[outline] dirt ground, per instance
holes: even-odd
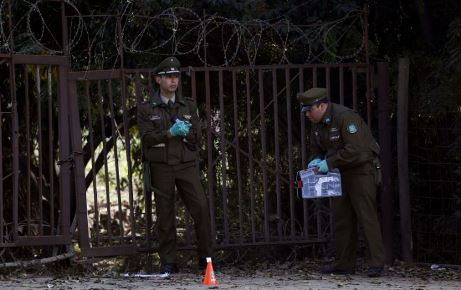
[[[66,270],[67,273],[56,273],[52,275],[45,275],[36,273],[14,273],[0,278],[0,289],[5,290],[48,289],[75,289],[79,290],[88,289],[94,290],[105,289],[131,289],[136,290],[159,289],[308,289],[385,289],[389,290],[398,289],[420,290],[447,289],[461,289],[461,269],[440,268],[433,270],[428,266],[415,266],[407,267],[403,266],[387,268],[384,276],[379,278],[368,278],[362,271],[350,276],[332,276],[319,274],[317,265],[312,267],[312,263],[297,262],[282,264],[267,264],[253,265],[249,267],[237,267],[233,266],[225,267],[220,271],[215,273],[218,284],[217,286],[202,286],[203,275],[197,271],[184,269],[179,273],[166,278],[146,278],[127,276],[123,273],[102,270],[84,274],[73,274],[71,270]]]

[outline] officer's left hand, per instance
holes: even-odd
[[[328,173],[329,170],[328,165],[326,161],[327,160],[323,160],[321,161],[315,166],[318,167],[320,173]]]

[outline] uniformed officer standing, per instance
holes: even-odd
[[[139,105],[137,112],[138,127],[141,137],[144,158],[150,163],[150,177],[155,199],[159,240],[159,253],[161,264],[160,273],[175,273],[179,271],[176,262],[177,247],[176,242],[175,211],[175,186],[186,207],[192,216],[198,241],[197,249],[200,267],[206,268],[206,257],[211,257],[212,253],[208,201],[203,189],[195,162],[201,134],[199,117],[195,101],[189,98],[183,98],[176,93],[178,86],[180,74],[180,62],[174,57],[168,57],[155,68],[155,80],[160,89],[146,102]]]
[[[335,219],[336,260],[334,265],[321,271],[325,274],[335,274],[342,275],[354,273],[355,261],[358,243],[357,238],[357,221],[362,225],[370,253],[368,276],[373,277],[381,276],[383,271],[384,257],[383,243],[377,213],[376,195],[377,185],[380,181],[380,171],[377,157],[379,153],[379,146],[373,137],[369,128],[362,118],[352,110],[341,105],[329,102],[327,96],[327,88],[313,88],[305,92],[297,94],[297,98],[301,103],[301,110],[312,123],[312,127],[310,139],[310,156],[308,168],[317,167],[321,173],[326,173],[330,170],[336,168],[340,169],[342,180],[342,196],[333,200]]]

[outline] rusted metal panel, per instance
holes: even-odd
[[[8,176],[3,176],[3,165],[0,174],[0,196],[4,191],[3,180],[9,178],[12,186],[9,192],[9,225],[5,224],[4,195],[0,199],[0,228],[8,227],[9,236],[5,237],[3,230],[0,236],[0,243],[12,246],[35,246],[61,244],[70,244],[69,227],[69,199],[63,198],[65,194],[69,195],[69,187],[65,187],[65,181],[66,170],[59,170],[60,180],[56,182],[55,175],[55,164],[57,157],[55,153],[65,154],[70,130],[66,129],[64,139],[55,140],[63,136],[55,131],[55,127],[65,126],[66,120],[56,123],[59,105],[67,96],[67,86],[61,86],[62,90],[54,90],[55,83],[65,79],[66,70],[61,65],[68,58],[60,58],[56,59],[39,56],[32,57],[11,55],[9,64],[10,76],[10,96],[11,108],[11,112],[1,112],[11,120],[11,130],[8,135],[12,145],[9,155],[10,167]],[[3,156],[3,138],[0,134],[0,151]],[[32,190],[32,178],[35,186]],[[55,96],[59,100],[59,104],[55,100]],[[59,197],[59,203],[54,203]],[[15,95],[20,95],[19,100]],[[6,130],[0,130],[3,134]]]

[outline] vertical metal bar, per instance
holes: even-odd
[[[367,122],[368,126],[372,126],[371,121],[372,121],[371,116],[372,111],[371,100],[371,94],[372,90],[371,85],[371,74],[372,74],[370,66],[367,67],[366,78],[366,91],[367,109]]]
[[[38,192],[39,220],[39,234],[43,236],[43,207],[42,198],[43,194],[42,190],[43,186],[43,171],[42,148],[42,133],[41,135],[42,130],[41,117],[42,119],[41,112],[41,94],[40,73],[40,69],[37,64],[35,74],[36,79],[37,101],[37,118],[38,118],[37,122],[38,126],[37,130],[38,138],[39,169],[38,180]]]
[[[331,83],[330,70],[330,66],[327,66],[325,69],[325,76],[326,82],[327,94],[328,100],[332,101],[331,100]],[[329,222],[330,228],[329,226],[330,231],[334,234],[333,230],[332,232],[333,226],[333,218],[334,220],[333,212],[332,207],[333,209],[333,201],[332,199],[328,199],[327,201],[329,205],[330,209],[328,212],[329,218]],[[324,203],[326,203],[323,201],[319,201]]]
[[[377,64],[378,82],[378,109],[379,131],[379,142],[381,149],[380,156],[382,168],[382,182],[380,198],[382,213],[383,236],[383,240],[385,251],[385,263],[390,265],[394,260],[393,251],[393,216],[392,169],[392,143],[391,112],[391,101],[389,93],[390,89],[389,70],[388,63],[380,62]]]
[[[113,95],[112,88],[112,82],[109,78],[108,84],[109,104],[111,122],[111,126],[113,145],[115,165],[116,183],[116,187],[118,206],[119,216],[118,214],[119,222],[120,237],[120,241],[123,245],[124,241],[123,236],[124,236],[123,221],[122,202],[121,198],[120,181],[119,164],[118,155],[118,151],[117,142],[118,138],[116,134],[117,130],[116,129],[116,124],[115,119],[116,117],[114,111]],[[139,78],[139,74],[137,74],[138,80]]]
[[[143,192],[145,200],[145,209],[146,231],[146,248],[149,249],[151,248],[152,244],[151,242],[152,238],[151,232],[152,228],[152,193],[150,189],[151,188],[147,188],[143,187]],[[149,92],[148,101],[154,93],[152,81],[153,76],[151,71],[149,69],[148,74],[148,90]],[[139,106],[140,102],[141,101],[137,100],[137,106]],[[148,163],[145,165],[143,163],[143,166],[150,166]],[[148,256],[148,259],[150,259],[150,256]],[[130,208],[132,208],[131,205],[130,203]],[[131,209],[130,212],[132,211]]]
[[[58,124],[59,138],[59,155],[60,160],[65,160],[70,157],[70,141],[69,134],[70,130],[69,117],[69,102],[68,81],[67,74],[69,69],[70,55],[69,46],[67,21],[65,9],[65,1],[61,0],[61,14],[62,36],[62,41],[64,54],[67,58],[66,65],[59,65],[59,78],[58,87],[59,95],[57,99],[58,101],[59,120]],[[70,178],[71,170],[71,164],[68,162],[63,162],[60,167],[59,179],[60,185],[60,197],[61,233],[65,235],[70,235],[70,202],[71,182]],[[83,230],[85,227],[79,225],[79,230]]]
[[[253,184],[254,176],[253,154],[252,137],[252,129],[251,124],[252,120],[251,115],[251,99],[250,80],[249,69],[246,69],[246,81],[247,115],[247,124],[248,146],[249,170],[249,182],[248,184],[250,188],[250,213],[251,219],[252,239],[252,243],[256,242],[255,213],[254,215],[255,209],[255,201]]]
[[[276,190],[277,212],[277,233],[280,241],[283,236],[283,229],[282,206],[281,190],[280,177],[280,158],[279,125],[279,117],[278,96],[277,75],[277,71],[274,67],[272,70],[272,90],[274,109],[273,113],[274,115],[274,133],[275,155],[275,176]]]
[[[68,33],[67,20],[65,10],[65,0],[61,0],[61,15],[62,35],[62,41],[64,54],[65,56],[69,56],[70,55],[69,46]]]
[[[58,117],[59,159],[62,161],[70,159],[70,146],[69,109],[68,77],[67,79],[68,67],[68,58],[66,64],[61,64],[58,68],[59,75],[58,88],[58,92],[59,94],[57,98],[58,104]],[[61,162],[59,172],[60,194],[60,211],[61,233],[64,235],[70,235],[70,206],[71,202],[70,198],[71,186],[71,168],[72,164],[69,162]]]
[[[68,81],[69,104],[69,108],[68,106],[69,113],[68,117],[70,122],[69,124],[71,140],[71,146],[73,151],[74,169],[74,176],[76,196],[76,211],[78,222],[79,232],[79,243],[83,254],[85,254],[86,249],[90,248],[87,213],[86,191],[84,166],[81,139],[82,141],[79,113],[78,98],[76,85],[76,81]]]
[[[16,85],[15,78],[16,76],[14,60],[13,61],[14,44],[12,16],[12,6],[11,1],[8,1],[9,25],[10,33],[9,37],[10,45],[10,91],[12,99],[12,112],[13,116],[12,123],[12,134],[13,168],[13,215],[13,238],[15,242],[18,234],[18,210],[19,188],[19,148],[18,137],[19,133],[18,116],[17,108],[16,89]]]
[[[143,98],[141,90],[140,74],[139,71],[136,71],[136,73],[134,73],[134,77],[135,79],[134,83],[135,87],[135,93],[136,99],[138,103],[143,101]]]
[[[27,189],[26,205],[27,209],[27,235],[30,236],[31,234],[31,158],[31,146],[30,121],[30,111],[29,80],[29,76],[27,71],[27,67],[28,66],[24,65],[24,70],[25,92],[25,102],[26,108],[25,106],[26,114],[26,143],[27,148],[26,152],[27,162],[27,179],[26,183]]]
[[[111,223],[112,225],[111,213],[111,209],[110,188],[109,181],[108,162],[107,157],[108,157],[106,136],[105,127],[105,116],[103,107],[104,99],[102,95],[101,82],[99,79],[97,83],[98,109],[100,117],[100,128],[102,144],[103,144],[102,153],[104,157],[104,172],[105,176],[104,176],[106,199],[107,221],[106,227],[107,225],[107,233],[109,240],[110,246],[113,243],[112,238],[112,230]]]
[[[214,175],[213,164],[213,149],[212,126],[211,103],[210,80],[210,71],[206,69],[205,74],[205,86],[206,104],[207,126],[207,161],[208,165],[207,169],[208,193],[210,206],[211,228],[211,236],[214,237],[216,236],[215,213],[214,190],[214,180],[213,173]],[[212,244],[215,245],[216,243],[216,238],[212,238]]]
[[[290,72],[288,66],[285,70],[286,96],[286,101],[288,129],[288,152],[289,174],[289,185],[290,207],[290,219],[291,237],[293,238],[295,235],[295,209],[293,187],[294,182],[293,177],[293,141],[292,130],[291,93],[290,76]]]
[[[400,215],[400,223],[402,238],[402,257],[405,262],[412,262],[412,249],[411,214],[409,191],[408,149],[408,95],[409,69],[410,63],[408,58],[399,58],[398,92],[397,137],[398,135],[397,145],[398,161],[399,193]]]
[[[13,222],[14,226],[13,233],[15,241],[18,234],[18,214],[19,206],[18,208],[19,196],[19,145],[18,138],[19,132],[18,117],[18,113],[16,95],[16,72],[14,63],[11,58],[10,67],[10,90],[12,98],[12,114],[13,112],[12,126],[13,148]]]
[[[302,163],[301,167],[304,168],[307,164],[306,131],[305,124],[306,124],[305,120],[306,118],[304,113],[300,112],[301,135],[301,151]],[[303,198],[303,230],[304,238],[307,239],[309,235],[308,228],[309,217],[309,213],[308,200]],[[299,68],[299,91],[302,92],[304,91],[304,72],[303,68]]]
[[[317,68],[315,65],[312,69],[313,79],[313,86],[314,88],[317,87],[318,83],[317,85],[318,81],[318,73]]]
[[[357,71],[355,67],[353,67],[352,70],[352,88],[353,106],[353,110],[356,111],[358,110],[357,91]]]
[[[59,113],[60,111],[68,112],[68,101],[67,82],[68,64],[70,61],[70,50],[69,45],[67,21],[65,8],[66,6],[65,0],[61,0],[61,18],[62,44],[64,55],[67,56],[67,64],[59,66],[59,81],[58,86],[59,96],[57,97]],[[61,211],[61,233],[65,234],[69,234],[70,228],[70,193],[71,189],[70,180],[70,168],[68,162],[61,164],[59,177],[60,183],[60,190],[59,195]],[[58,120],[60,151],[61,161],[68,157],[70,154],[70,141],[68,137],[69,127],[69,120],[67,114],[59,115]],[[62,126],[66,126],[66,129],[62,130]]]
[[[196,79],[196,75],[195,71],[191,71],[191,96],[196,102],[197,96],[196,92],[197,90]]]
[[[368,9],[366,3],[364,6],[363,16],[364,30],[363,36],[365,55],[366,62],[367,66],[366,77],[366,90],[367,110],[367,123],[370,127],[371,125],[371,95],[372,91],[371,84],[371,68],[369,60],[368,36]]]
[[[260,68],[258,71],[258,80],[259,100],[260,122],[261,137],[262,153],[262,158],[261,162],[263,179],[263,192],[264,202],[263,200],[264,208],[264,232],[265,240],[269,241],[269,200],[267,185],[267,170],[266,165],[267,152],[266,135],[265,112],[264,84],[263,72]]]
[[[181,96],[183,96],[183,87],[182,89],[183,84],[182,77],[180,77],[178,81],[177,93]]]
[[[339,72],[339,90],[340,104],[343,105],[344,105],[344,70],[343,66],[341,66]]]
[[[131,233],[131,237],[134,242],[134,238],[135,240],[136,227],[134,215],[134,200],[133,195],[132,172],[131,149],[131,142],[129,128],[128,113],[127,104],[126,89],[126,85],[124,63],[124,55],[122,39],[122,31],[121,18],[117,16],[117,30],[119,39],[118,46],[118,50],[121,62],[121,67],[120,69],[122,86],[121,91],[122,102],[123,120],[126,156],[127,163],[128,169],[128,185],[129,195],[130,213]]]
[[[220,117],[220,128],[219,132],[220,138],[220,146],[221,150],[220,154],[222,163],[221,168],[222,195],[223,202],[223,206],[224,236],[224,240],[225,244],[229,244],[229,228],[228,205],[227,198],[228,200],[227,191],[227,168],[226,147],[225,140],[226,142],[225,133],[225,120],[224,103],[223,80],[223,70],[219,70],[218,77],[219,95]]]
[[[152,96],[154,92],[153,87],[152,81],[153,75],[152,77],[152,73],[149,69],[147,80],[148,78],[148,90],[149,96],[148,94],[148,98],[149,100],[150,96]]]
[[[327,95],[329,100],[331,101],[331,84],[330,71],[330,67],[328,64],[326,68],[325,66],[325,85],[327,88]],[[329,220],[329,225],[330,232],[333,228],[333,205],[333,201],[330,197],[326,202],[322,200],[321,202],[320,200],[320,204],[328,202],[330,209],[328,212]]]
[[[243,237],[243,212],[242,210],[243,206],[242,191],[241,168],[240,148],[239,135],[239,121],[238,112],[239,112],[237,96],[236,76],[236,72],[234,69],[232,72],[232,89],[233,93],[234,125],[234,131],[235,149],[237,168],[237,182],[238,194],[238,198],[239,230],[239,237],[240,243],[243,243],[244,238]]]
[[[52,76],[51,71],[52,67],[48,65],[48,121],[49,135],[48,133],[49,141],[48,140],[49,148],[49,174],[50,202],[50,235],[56,234],[55,228],[54,217],[54,184],[54,158],[53,149],[54,145],[53,140],[53,111],[52,88]]]
[[[96,246],[100,244],[99,213],[98,195],[97,184],[97,177],[96,172],[94,139],[93,124],[93,120],[92,103],[90,100],[90,91],[89,89],[90,85],[88,79],[85,82],[85,96],[87,111],[88,124],[90,148],[91,162],[92,165],[91,170],[92,174],[93,194],[94,211],[94,216],[95,224],[93,225],[96,237],[95,242],[96,240]]]
[[[316,219],[317,237],[320,238],[321,236],[322,228],[321,205],[321,201],[317,199],[314,202],[315,207]],[[313,86],[314,88],[317,87],[318,83],[318,79],[317,68],[315,65],[312,69],[313,79]]]

